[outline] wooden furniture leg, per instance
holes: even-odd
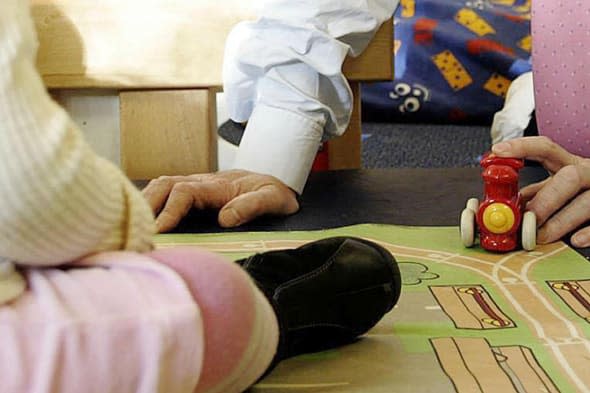
[[[349,126],[345,133],[341,136],[328,142],[329,169],[333,170],[344,169],[359,169],[361,166],[361,102],[360,98],[361,92],[360,82],[350,82],[354,97],[353,111]]]
[[[188,90],[125,91],[120,93],[121,167],[131,179],[152,179],[164,175],[185,175],[215,171],[217,167],[217,131],[215,89]]]

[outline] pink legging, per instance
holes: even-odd
[[[215,255],[193,248],[184,247],[154,251],[148,255],[173,269],[184,279],[201,310],[205,332],[205,351],[203,368],[196,392],[219,392],[242,391],[251,385],[266,370],[275,352],[278,334],[275,317],[267,312],[272,310],[245,272],[234,263],[225,261]],[[249,349],[258,347],[258,355],[246,355]],[[255,309],[264,309],[262,314]]]
[[[590,157],[590,0],[533,0],[532,5],[533,69],[534,78],[536,114],[538,122],[539,134],[547,136],[574,154]]]
[[[156,251],[146,254],[127,252],[111,252],[94,255],[69,266],[58,268],[21,268],[27,282],[27,290],[17,299],[0,307],[0,371],[3,393],[32,393],[54,391],[62,393],[113,393],[123,391],[177,393],[205,392],[236,393],[244,391],[262,375],[275,355],[278,339],[277,321],[271,306],[244,271],[239,266],[216,255],[193,248],[180,248]]]

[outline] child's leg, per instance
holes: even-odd
[[[203,324],[199,309],[182,279],[175,272],[150,258],[139,254],[118,252],[96,255],[81,262],[81,266],[58,269],[23,269],[28,289],[17,299],[0,307],[0,358],[1,392],[6,393],[41,392],[79,393],[154,392],[181,393],[193,391],[197,385],[202,364],[204,343]]]
[[[233,262],[225,261],[215,255],[189,247],[154,251],[148,255],[175,270],[186,282],[202,313],[205,335],[205,347],[203,367],[196,392],[217,392],[226,393],[243,391],[255,382],[267,368],[276,352],[278,341],[278,328],[276,318],[271,306],[246,273]]]
[[[120,252],[99,254],[86,259],[76,266],[65,269],[29,269],[24,271],[28,287],[26,292],[17,300],[0,307],[0,371],[3,393],[58,391],[62,393],[154,392],[241,392],[257,380],[266,369],[276,351],[278,331],[275,317],[270,306],[254,287],[249,278],[241,269],[215,255],[191,249],[156,251],[152,256]]]

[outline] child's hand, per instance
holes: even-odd
[[[241,170],[232,170],[208,174],[199,174],[187,176],[181,176],[161,177],[150,182],[143,192],[157,217],[156,221],[159,232],[165,232],[173,229],[192,208],[201,209],[219,208],[218,223],[223,227],[236,227],[265,214],[286,215],[296,213],[299,209],[296,193],[274,177]]]
[[[536,214],[539,227],[537,240],[540,244],[552,242],[558,240],[590,219],[590,160],[575,155],[570,153],[546,137],[528,137],[509,140],[493,146],[492,151],[499,156],[522,158],[539,162],[553,175],[542,182],[530,185],[520,191],[527,204],[525,209],[532,211]],[[572,237],[571,242],[576,247],[590,247],[590,227],[586,227],[577,231]]]

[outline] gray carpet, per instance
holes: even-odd
[[[479,165],[479,157],[490,148],[491,144],[489,126],[432,125],[428,124],[406,124],[364,123],[363,128],[363,166],[367,168],[381,168],[400,167],[415,168],[466,167]]]
[[[460,167],[479,166],[478,157],[489,149],[491,145],[489,126],[475,126],[416,124],[363,123],[363,168],[413,168]],[[233,144],[239,144],[243,130],[241,126],[230,121],[220,126],[219,135]]]

